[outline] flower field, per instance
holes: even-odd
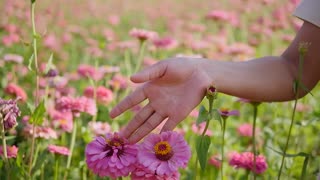
[[[199,0],[141,0],[137,1],[121,0],[67,0],[46,1],[42,0],[1,0],[0,5],[0,106],[0,179],[84,179],[172,179],[296,179],[306,180],[320,178],[320,93],[318,85],[306,96],[291,102],[276,102],[272,103],[256,102],[219,93],[219,88],[208,87],[206,96],[198,107],[172,131],[160,133],[163,123],[140,142],[132,144],[118,133],[146,103],[138,105],[113,120],[109,115],[111,110],[139,85],[129,81],[132,74],[159,61],[173,57],[197,58],[201,57],[218,61],[245,61],[259,57],[277,55],[281,54],[290,43],[303,22],[292,15],[299,0],[282,1],[270,0],[223,0],[219,1]]]

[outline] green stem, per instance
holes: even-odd
[[[68,157],[66,169],[64,177],[65,180],[67,179],[69,168],[70,170],[71,161],[74,148],[76,136],[77,130],[77,119],[76,121],[75,119],[74,124],[72,135],[70,147],[70,155]]]
[[[295,99],[294,106],[292,114],[291,123],[290,122],[289,132],[287,138],[286,143],[283,154],[280,169],[278,175],[278,180],[280,180],[284,163],[285,158],[288,147],[292,129],[295,117],[297,104],[299,96],[299,92],[301,80],[302,79],[303,67],[305,52],[301,52],[299,48],[299,58],[298,75],[297,81],[298,82],[294,83],[294,87]]]
[[[146,41],[142,41],[140,47],[138,59],[138,61],[134,72],[137,73],[141,66],[143,61],[145,51],[146,45]]]
[[[253,112],[254,110],[253,117],[253,126],[252,133],[253,131],[252,136],[253,146],[252,150],[253,156],[253,170],[254,180],[256,179],[256,154],[257,156],[256,149],[256,141],[255,137],[256,133],[256,121],[258,109],[258,105],[257,104],[253,104]]]
[[[221,176],[221,180],[222,180],[224,179],[223,174],[223,170],[224,156],[224,152],[225,136],[225,132],[227,120],[227,116],[223,117],[223,125],[222,136],[222,140],[221,155],[221,170],[220,168]]]
[[[56,163],[55,161],[54,177],[54,180],[58,180],[59,164],[59,159],[55,158]]]
[[[35,108],[38,104],[39,100],[39,81],[40,79],[38,70],[38,66],[37,47],[37,36],[35,24],[35,1],[31,3],[31,15],[32,27],[33,45],[33,50],[35,66],[36,78],[36,84],[35,103]],[[32,169],[33,160],[35,141],[35,124],[33,124],[33,129],[32,140],[30,156],[29,163],[29,169],[28,173],[30,178],[31,178],[32,174],[31,175]]]

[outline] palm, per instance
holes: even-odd
[[[146,99],[150,102],[139,111],[122,132],[123,136],[128,137],[131,142],[137,142],[161,123],[164,119],[168,118],[168,120],[161,131],[171,130],[191,112],[201,101],[204,95],[206,87],[206,80],[207,78],[203,72],[197,69],[196,60],[174,59],[154,66],[139,73],[136,78],[132,79],[136,82],[146,82],[125,99],[117,105],[111,113],[111,116],[115,117],[136,104],[137,104]]]

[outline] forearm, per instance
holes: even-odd
[[[207,73],[210,80],[217,87],[220,92],[231,95],[257,101],[284,101],[294,99],[293,84],[295,76],[289,63],[282,57],[269,56],[245,62],[232,62],[212,61],[210,60],[204,61],[204,68]]]

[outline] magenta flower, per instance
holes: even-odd
[[[16,126],[17,124],[16,118],[19,116],[20,116],[20,111],[17,105],[16,100],[4,100],[0,98],[0,114],[2,117],[0,121],[3,121],[4,127],[5,130],[9,130]]]
[[[225,108],[221,108],[219,111],[220,115],[223,117],[235,116],[239,116],[239,111],[237,110],[229,110]]]
[[[185,168],[191,156],[191,152],[190,148],[185,140],[181,134],[173,131],[167,131],[169,132],[164,132],[160,134],[151,134],[145,138],[143,142],[139,145],[138,159],[139,163],[145,168],[148,169],[158,175],[162,176],[167,175],[165,176],[170,176],[178,171],[178,168],[181,167]]]
[[[248,152],[238,153],[234,152],[236,153],[232,153],[230,158],[229,163],[230,165],[236,168],[242,168],[248,170],[254,171],[254,156],[252,152]],[[266,170],[268,167],[268,165],[263,155],[257,155],[256,158],[256,164],[255,173],[260,174],[261,174],[266,171]]]
[[[18,152],[18,148],[15,146],[7,146],[6,151],[7,149],[7,157],[10,158],[16,158]],[[0,156],[3,156],[3,148],[4,147],[0,146]]]
[[[27,95],[25,91],[19,86],[13,83],[11,83],[6,86],[4,91],[6,91],[4,92],[15,97],[20,97],[23,102],[24,100],[24,103],[27,99]]]
[[[143,166],[139,164],[136,168],[131,174],[131,179],[134,180],[179,180],[180,178],[179,170],[171,174],[170,176],[166,175],[162,175],[162,176],[157,174],[153,171],[151,171]]]
[[[48,151],[52,153],[57,154],[68,156],[70,155],[70,152],[68,148],[61,146],[52,145],[48,145]]]
[[[126,139],[120,137],[117,133],[112,134],[108,133],[103,137],[97,137],[91,142],[86,146],[85,154],[86,156],[86,162],[88,166],[93,172],[101,177],[107,176],[113,178],[124,176],[128,176],[130,172],[131,172],[135,169],[135,165],[137,160],[137,152],[138,150],[137,145],[130,145]]]
[[[98,102],[102,104],[108,104],[112,101],[113,97],[113,94],[111,90],[102,86],[99,86],[96,90],[96,97]],[[94,89],[91,85],[84,90],[84,96],[88,97],[89,98],[93,98],[94,96]]]

